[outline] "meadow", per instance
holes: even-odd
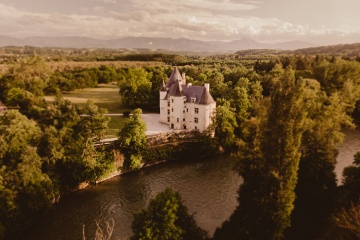
[[[88,100],[92,100],[99,108],[106,108],[109,114],[121,114],[125,111],[131,111],[131,109],[124,107],[121,103],[121,97],[119,93],[119,87],[114,83],[109,84],[100,84],[96,87],[92,88],[86,88],[78,90],[67,92],[63,92],[62,94],[64,98],[76,104],[80,107],[85,105]],[[108,126],[109,128],[107,133],[107,137],[113,137],[117,135],[117,134],[124,124],[127,118],[120,116],[110,116],[111,119]],[[45,96],[46,101],[54,101],[54,96]]]

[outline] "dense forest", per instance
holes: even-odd
[[[210,91],[217,104],[213,127],[216,137],[202,139],[238,157],[237,171],[245,181],[239,188],[239,205],[228,221],[215,231],[214,239],[312,239],[322,237],[328,239],[356,239],[360,237],[358,216],[360,212],[360,158],[358,153],[354,159],[354,165],[344,169],[344,185],[337,187],[334,171],[338,145],[343,139],[342,127],[353,127],[360,122],[360,64],[358,55],[326,55],[286,54],[247,58],[241,58],[239,54],[207,56],[165,54],[145,54],[127,55],[110,52],[92,51],[78,52],[73,56],[67,52],[58,58],[49,56],[50,49],[33,49],[28,52],[16,52],[3,49],[2,56],[4,69],[0,77],[0,99],[9,109],[0,119],[0,238],[11,237],[18,231],[31,225],[35,218],[44,215],[59,198],[77,189],[84,182],[93,183],[108,172],[114,170],[112,152],[101,145],[94,148],[94,143],[103,138],[109,120],[105,115],[107,109],[100,109],[90,101],[82,108],[64,99],[60,93],[87,87],[94,87],[101,83],[117,82],[123,105],[133,109],[139,108],[154,112],[158,111],[160,85],[172,72],[174,63],[186,76],[186,80],[194,85],[210,84]],[[149,239],[165,229],[177,239],[191,239],[190,235],[205,239],[208,235],[197,227],[193,219],[182,204],[179,194],[167,189],[149,204],[149,208],[136,216],[133,225],[134,234]],[[142,162],[146,150],[144,126],[139,117],[141,110],[136,110],[119,134],[118,146],[125,156],[124,168],[137,169]],[[51,67],[56,61],[108,61],[111,55],[112,61],[154,61],[163,63],[155,66],[124,66],[118,67],[114,65],[84,66],[56,68]],[[153,212],[160,208],[165,208],[163,217],[152,216]],[[54,102],[46,102],[43,97],[50,94],[57,96]],[[160,223],[143,227],[148,222]],[[166,205],[166,198],[171,198],[170,204]]]

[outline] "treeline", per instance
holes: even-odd
[[[359,163],[356,157],[355,165],[345,172],[345,185],[341,188],[337,188],[334,170],[338,145],[342,139],[341,129],[345,126],[353,126],[352,120],[359,121],[360,103],[360,62],[337,57],[317,56],[296,56],[288,55],[271,60],[241,63],[232,57],[227,61],[197,59],[197,64],[179,66],[179,71],[185,73],[187,81],[199,86],[210,82],[210,92],[218,104],[215,122],[216,141],[225,150],[239,155],[239,173],[245,180],[239,191],[239,206],[229,220],[215,234],[215,239],[307,239],[315,237],[319,230],[329,225],[330,216],[342,207],[355,207],[359,205]],[[6,231],[15,232],[37,213],[45,212],[57,196],[67,193],[77,187],[80,182],[93,182],[111,168],[112,159],[103,152],[93,148],[93,143],[105,132],[108,119],[104,116],[105,112],[89,102],[83,110],[58,96],[53,104],[45,102],[42,97],[46,93],[57,93],[78,88],[96,86],[99,82],[118,81],[123,104],[131,108],[141,107],[156,110],[159,104],[159,90],[163,80],[167,79],[173,69],[168,66],[133,68],[117,68],[105,65],[98,68],[50,70],[41,56],[22,60],[12,66],[0,79],[0,98],[6,105],[19,108],[19,112],[10,111],[1,117],[0,154],[1,175],[0,180],[1,197],[0,232],[4,235]],[[137,169],[143,163],[142,154],[146,150],[144,126],[140,119],[140,111],[135,111],[120,135],[119,147],[123,150],[127,169]],[[348,212],[344,210],[338,219],[345,217]],[[79,114],[87,114],[91,117],[81,118]]]
[[[309,55],[313,56],[320,55],[334,56],[341,57],[345,59],[351,59],[359,61],[360,59],[360,43],[355,43],[351,44],[344,44],[325,46],[307,48],[294,50],[293,51],[287,50],[265,49],[256,49],[242,50],[235,53],[241,58],[255,58],[260,59],[264,58],[268,60],[275,59],[275,58],[287,55]]]

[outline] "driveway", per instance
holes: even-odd
[[[174,130],[172,129],[170,129],[169,125],[160,123],[159,121],[160,117],[160,114],[142,114],[142,117],[145,122],[146,122],[147,128],[146,135],[152,135],[166,132],[170,132]]]

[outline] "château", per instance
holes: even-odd
[[[177,67],[175,67],[166,84],[163,82],[160,92],[160,123],[168,124],[171,129],[179,130],[182,129],[197,129],[201,132],[207,129],[212,122],[212,117],[215,113],[216,107],[216,103],[210,93],[210,84],[206,83],[202,86],[194,86],[190,83],[186,84],[186,79],[184,73],[181,75]]]

